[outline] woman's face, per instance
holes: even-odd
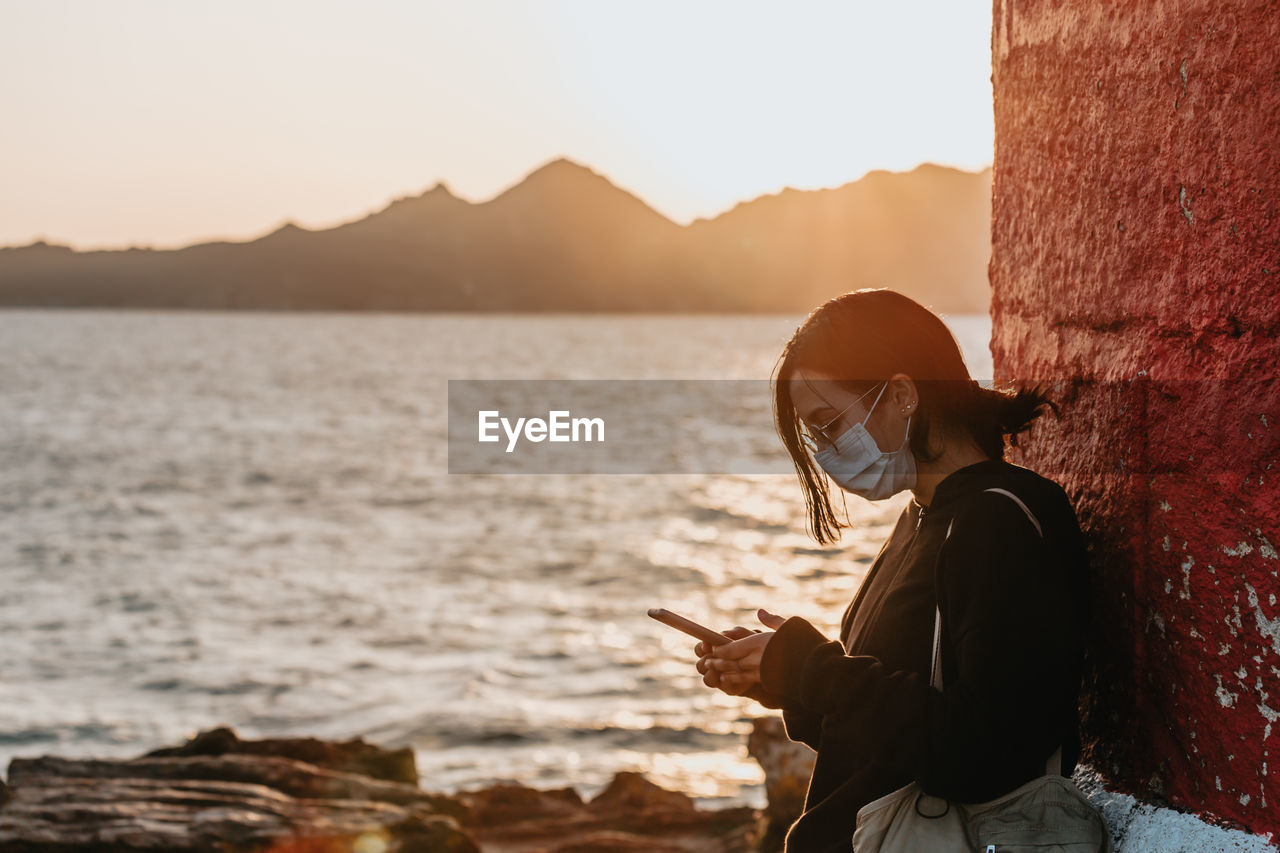
[[[890,452],[900,447],[906,435],[907,419],[913,411],[916,398],[914,386],[905,374],[896,374],[886,383],[878,383],[861,392],[853,392],[840,385],[832,375],[820,371],[798,368],[790,381],[791,399],[809,435],[813,436],[820,446],[832,441],[855,424],[865,421],[865,427],[882,452]]]

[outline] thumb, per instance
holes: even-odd
[[[772,630],[777,630],[785,621],[785,617],[774,614],[760,607],[757,612],[757,616],[760,622]]]

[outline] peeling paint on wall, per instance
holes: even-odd
[[[1174,16],[1157,4],[1021,4],[996,0],[992,49],[997,141],[993,186],[991,282],[995,379],[1051,382],[1064,416],[1038,424],[1011,458],[1059,481],[1071,496],[1091,543],[1097,615],[1081,715],[1088,763],[1109,770],[1115,787],[1251,828],[1280,834],[1280,786],[1266,768],[1280,697],[1280,492],[1273,483],[1280,454],[1280,381],[1276,369],[1280,340],[1280,124],[1280,21],[1270,0],[1184,0]]]
[[[1219,674],[1214,676],[1217,686],[1215,693],[1219,703],[1224,707],[1230,707],[1234,705],[1238,697],[1236,693],[1233,693],[1225,689],[1222,682],[1222,678]]]
[[[1257,592],[1247,581],[1244,585],[1247,591],[1249,605],[1254,611],[1256,625],[1261,636],[1269,640],[1273,651],[1280,655],[1280,617],[1272,619],[1267,618],[1262,612]],[[1270,600],[1273,605],[1275,602],[1275,597],[1272,593]]]

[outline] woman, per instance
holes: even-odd
[[[802,814],[787,832],[788,853],[848,852],[860,807],[915,780],[928,793],[963,802],[985,802],[1045,773],[1060,748],[1061,774],[1070,776],[1079,752],[1077,701],[1089,604],[1086,555],[1079,526],[1067,496],[1055,482],[1003,460],[1004,450],[1044,409],[1057,407],[1036,389],[1007,394],[982,388],[970,378],[954,339],[939,317],[903,295],[887,290],[862,290],[833,299],[813,312],[788,343],[775,370],[775,422],[803,484],[812,535],[821,543],[834,542],[842,525],[832,509],[826,477],[845,491],[876,501],[907,489],[913,495],[842,618],[839,641],[829,640],[803,618],[757,614],[769,631],[729,628],[733,643],[694,647],[705,684],[782,710],[788,736],[818,751]],[[929,686],[936,608],[940,612],[942,692]]]

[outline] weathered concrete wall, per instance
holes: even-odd
[[[1043,379],[1054,383],[1065,417],[1037,427],[1019,461],[1058,479],[1072,495],[1092,540],[1099,612],[1091,658],[1095,673],[1084,704],[1088,762],[1108,776],[1110,787],[1238,824],[1255,833],[1280,831],[1280,723],[1280,380],[1280,6],[1273,0],[1147,0],[1143,2],[995,0],[993,25],[996,143],[993,195],[993,349],[997,379]]]

